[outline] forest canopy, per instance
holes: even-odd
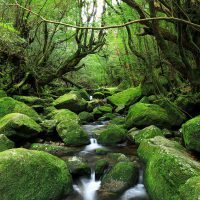
[[[192,90],[195,91],[199,89],[199,72],[200,60],[199,56],[200,50],[199,23],[200,17],[200,13],[199,9],[200,1],[196,0],[163,1],[161,0],[150,1],[140,0],[82,0],[72,1],[52,0],[39,1],[35,0],[7,1],[1,1],[0,5],[1,13],[1,19],[0,28],[2,33],[0,38],[1,46],[0,52],[1,76],[1,87],[10,93],[23,92],[30,88],[34,91],[42,90],[55,81],[97,88],[104,85],[112,86],[121,84],[123,88],[132,85],[137,85],[142,82],[151,82],[156,91],[165,92],[166,88],[162,87],[167,83],[171,90],[182,84],[189,84]],[[95,82],[93,86],[90,85]]]

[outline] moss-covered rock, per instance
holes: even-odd
[[[141,89],[141,88],[139,85],[138,87],[132,88],[130,88],[121,92],[115,94],[107,98],[108,102],[116,107],[122,106],[126,107],[124,106],[129,106],[135,103],[140,99],[142,94]]]
[[[1,200],[9,200],[13,199],[17,200],[36,199],[34,200],[55,199],[59,199],[62,195],[67,195],[71,192],[72,188],[72,183],[71,176],[65,162],[58,158],[49,154],[44,152],[28,150],[19,148],[20,149],[12,149],[4,151],[0,153],[0,188]]]
[[[5,91],[4,90],[0,90],[0,98],[7,97],[7,95]]]
[[[125,155],[121,153],[108,153],[107,157],[113,162],[115,163],[120,162],[126,162],[130,161],[128,157]]]
[[[139,102],[129,108],[128,114],[126,118],[126,125],[129,129],[136,126],[137,127],[145,127],[151,125],[155,125],[159,127],[169,127],[171,126],[169,117],[165,109],[161,108],[159,105],[153,104],[147,104],[141,103]]]
[[[98,99],[104,99],[105,97],[104,93],[100,92],[96,92],[93,94],[93,98]]]
[[[117,116],[116,115],[112,113],[107,113],[102,116],[103,117],[98,118],[98,121],[105,121],[113,119]]]
[[[180,187],[179,191],[180,195],[180,199],[183,200],[198,200],[200,196],[200,176],[195,176],[197,177],[193,177],[187,180],[185,184]]]
[[[143,140],[152,138],[156,136],[164,136],[164,134],[161,129],[160,129],[154,125],[150,125],[152,126],[149,126],[141,130],[136,130],[132,132],[129,133],[129,137],[131,137],[131,141],[136,144],[140,144]]]
[[[99,106],[95,108],[94,107],[93,114],[95,119],[97,119],[101,117],[105,114],[110,113],[112,113],[112,106],[108,106],[106,105],[104,106]]]
[[[13,113],[19,113],[24,114],[28,116],[36,121],[41,121],[41,119],[37,112],[30,107],[23,103],[13,99],[14,98],[8,97],[3,97],[5,98],[0,98],[0,118],[6,115],[6,114]]]
[[[91,171],[89,166],[82,158],[75,156],[68,158],[66,162],[69,168],[71,174],[76,177],[79,176],[90,175]]]
[[[184,143],[187,149],[192,150],[199,152],[200,152],[200,115],[196,117],[189,120],[185,123],[182,126],[182,131]]]
[[[122,125],[126,124],[125,123],[125,118],[123,117],[116,117],[110,121],[111,124]]]
[[[26,115],[18,113],[12,113],[6,115],[2,118],[0,120],[0,132],[7,136],[7,137],[14,138],[30,138],[36,135],[40,132],[41,132],[41,127],[32,119]]]
[[[80,119],[77,114],[67,109],[57,109],[59,110],[54,110],[47,116],[50,118],[57,121],[58,122],[70,120],[74,121],[78,123],[80,122]]]
[[[178,107],[172,102],[167,99],[164,99],[162,98],[156,101],[154,102],[159,105],[166,110],[170,121],[170,125],[173,126],[180,126],[186,119],[186,115],[181,111],[179,107]]]
[[[103,159],[99,160],[98,159],[95,165],[95,172],[96,178],[100,178],[104,173],[107,168],[108,168],[109,164],[107,160]]]
[[[30,149],[33,150],[42,151],[50,153],[56,155],[60,155],[71,156],[75,154],[78,150],[72,147],[61,146],[54,144],[47,144],[43,143],[45,144],[39,143],[33,143],[32,145],[31,143]]]
[[[125,191],[128,188],[132,186],[137,182],[138,178],[138,169],[136,165],[134,163],[130,162],[120,162],[115,165],[112,168],[107,174],[105,174],[102,180],[101,192],[102,191],[104,191],[114,193],[121,193]]]
[[[15,145],[13,141],[9,140],[4,134],[0,134],[0,153],[1,151],[5,151],[5,150],[14,148]]]
[[[48,134],[51,134],[55,133],[57,124],[58,124],[57,120],[44,120],[44,122],[43,120],[41,124],[40,122],[41,127],[44,132]]]
[[[94,121],[94,118],[93,113],[89,113],[89,112],[84,111],[80,113],[78,114],[80,115],[78,115],[80,119],[81,122],[83,123],[90,122]]]
[[[58,109],[62,109],[63,108],[68,109],[74,112],[79,113],[85,110],[86,110],[87,106],[87,101],[83,99],[83,98],[78,95],[74,93],[70,93],[66,94],[62,96],[61,96],[53,102],[53,106]]]
[[[171,141],[162,137],[158,136],[151,139],[144,140],[140,145],[138,151],[139,156],[146,164],[145,176],[144,176],[146,188],[151,199],[158,200],[162,199],[167,200],[175,199],[182,200],[182,195],[179,191],[184,184],[192,177],[199,176],[200,170],[200,164],[191,157],[180,144],[174,141]],[[191,199],[195,199],[193,196]]]
[[[45,99],[42,99],[38,97],[34,96],[24,96],[14,95],[13,98],[21,102],[27,103],[26,104],[31,106],[32,105],[39,105],[37,104],[42,105],[45,103]]]
[[[79,146],[83,145],[88,144],[90,143],[88,134],[82,129],[78,123],[72,120],[69,120],[65,121],[61,121],[57,126],[57,128],[56,128],[59,135],[65,144],[71,146]]]
[[[103,130],[99,132],[101,133],[100,134],[98,138],[99,143],[107,145],[116,145],[116,144],[124,142],[126,137],[126,130],[117,125],[112,125],[112,124],[108,126]]]
[[[96,149],[95,152],[97,155],[105,155],[109,153],[111,151],[109,149],[105,148],[98,148],[100,149]]]

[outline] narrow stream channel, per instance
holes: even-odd
[[[112,152],[122,153],[126,155],[131,153],[131,151],[134,156],[136,153],[136,148],[130,150],[126,145],[119,145],[119,147],[112,148],[110,147],[106,147],[100,144],[98,144],[98,142],[94,136],[93,132],[94,130],[103,128],[108,122],[103,122],[98,124],[94,123],[93,124],[83,125],[83,127],[90,137],[90,144],[86,146],[79,152],[77,156],[87,159],[89,162],[91,170],[91,174],[90,177],[82,177],[75,181],[73,187],[73,188],[75,192],[74,196],[67,198],[67,200],[101,200],[97,195],[97,191],[100,189],[101,185],[101,180],[96,179],[95,174],[94,168],[96,160],[96,157],[95,150],[100,148],[104,148],[109,150]],[[143,182],[143,171],[141,167],[138,183],[134,186],[125,191],[122,195],[117,198],[113,199],[114,200],[149,200],[148,196],[145,189]]]

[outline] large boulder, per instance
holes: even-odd
[[[5,151],[5,150],[14,148],[15,145],[13,141],[9,140],[4,134],[0,134],[0,153],[1,151]]]
[[[126,135],[126,130],[117,125],[112,124],[108,126],[104,129],[99,132],[99,134],[98,139],[99,143],[107,145],[118,145],[116,144],[121,143],[125,141]]]
[[[182,125],[182,129],[183,139],[185,145],[187,149],[192,150],[199,152],[200,152],[200,115],[196,117],[189,120],[185,123]]]
[[[79,146],[83,145],[88,144],[90,143],[88,134],[84,131],[76,121],[70,120],[66,120],[68,121],[62,121],[57,125],[56,129],[59,135],[65,144],[71,146]]]
[[[120,106],[126,107],[124,106],[129,106],[135,103],[141,98],[142,94],[141,88],[139,85],[138,87],[132,88],[130,88],[121,92],[115,94],[107,98],[108,102],[116,107],[122,107]]]
[[[0,188],[1,200],[7,200],[16,199],[14,200],[32,199],[36,200],[53,199],[51,200],[59,199],[63,196],[67,195],[71,192],[72,186],[72,181],[71,176],[65,162],[58,158],[54,156],[44,152],[23,149],[19,148],[20,149],[12,149],[4,151],[0,153]]]
[[[66,94],[62,96],[61,96],[53,102],[53,107],[54,105],[57,109],[61,109],[63,108],[68,109],[74,112],[79,113],[85,110],[86,110],[87,106],[87,101],[80,96],[75,93],[69,93],[67,94]]]
[[[5,98],[0,98],[0,118],[6,115],[6,114],[13,113],[19,113],[24,114],[28,116],[36,121],[40,121],[41,119],[37,112],[30,107],[25,104],[26,103],[20,102],[10,97],[3,97]]]
[[[78,123],[80,122],[80,120],[79,116],[75,113],[67,109],[57,109],[59,110],[54,110],[47,116],[50,118],[57,121],[58,123],[62,121],[72,120]]]
[[[118,163],[114,165],[108,173],[103,176],[102,181],[101,188],[101,192],[112,193],[118,194],[123,192],[127,189],[135,184],[137,184],[136,183],[138,179],[138,169],[136,165],[134,163],[130,162],[118,162]]]
[[[136,144],[140,144],[143,140],[152,138],[156,136],[164,136],[164,134],[162,130],[154,125],[150,125],[152,126],[149,126],[141,130],[136,130],[130,131],[130,133],[128,135],[129,139],[134,143]]]
[[[169,117],[166,110],[162,108],[158,105],[154,104],[150,104],[142,103],[139,102],[130,107],[128,114],[126,118],[126,125],[129,129],[135,126],[138,127],[144,127],[152,125],[155,125],[162,128],[163,127],[169,127],[171,126]]]
[[[179,107],[177,107],[175,103],[172,102],[167,99],[165,99],[161,98],[154,102],[159,105],[166,110],[169,117],[171,126],[175,126],[176,127],[181,125],[186,119],[186,115],[181,111]]]
[[[89,122],[95,121],[94,120],[94,118],[93,113],[89,113],[89,112],[84,111],[82,112],[78,114],[80,115],[78,115],[82,124]]]
[[[38,97],[34,96],[24,96],[14,95],[13,98],[21,102],[27,103],[26,104],[31,106],[34,105],[42,105],[47,101],[44,99],[42,99]]]
[[[6,115],[2,118],[0,120],[0,132],[10,138],[30,138],[36,135],[40,132],[41,132],[41,128],[39,124],[38,124],[32,119],[26,115],[18,113],[12,113]]]
[[[97,119],[101,117],[105,114],[110,113],[112,113],[112,108],[113,110],[112,106],[106,105],[102,106],[99,106],[93,109],[93,114],[95,119],[96,118]]]
[[[145,176],[144,176],[146,188],[151,199],[158,200],[162,199],[167,200],[175,199],[180,200],[187,199],[183,196],[182,192],[184,184],[186,184],[189,179],[193,177],[199,176],[200,172],[200,163],[194,160],[179,143],[166,139],[163,137],[158,136],[151,139],[145,140],[141,143],[138,149],[138,155],[146,164]],[[191,196],[190,199],[196,199],[195,196]],[[195,194],[195,192],[190,192],[191,195]]]

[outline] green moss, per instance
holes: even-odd
[[[145,161],[147,165],[145,172],[145,184],[149,195],[151,199],[158,200],[163,199],[167,200],[176,199],[182,199],[180,197],[179,188],[190,178],[196,176],[200,173],[200,164],[192,159],[188,153],[185,150],[178,142],[171,141],[159,136],[158,136],[151,139],[145,140],[141,143],[138,150],[138,154],[141,159]]]
[[[104,173],[107,168],[108,168],[109,164],[107,160],[103,159],[99,160],[98,159],[95,165],[95,174],[97,178],[100,178]]]
[[[7,97],[7,95],[5,91],[4,90],[0,90],[0,98]]]
[[[200,196],[200,176],[195,176],[197,177],[193,177],[189,179],[188,179],[184,185],[180,187],[179,191],[180,195],[180,199],[183,200],[198,200]]]
[[[38,105],[42,104],[40,105],[44,104],[45,100],[34,96],[20,96],[16,95],[14,96],[13,97],[13,98],[21,102],[23,102],[29,105],[30,105],[40,104]]]
[[[90,175],[90,173],[91,171],[89,166],[83,159],[76,156],[75,156],[68,158],[66,163],[67,163],[68,166],[71,174],[74,176],[77,176]]]
[[[107,145],[115,145],[124,141],[126,136],[126,130],[117,125],[112,125],[112,124],[110,125],[105,129],[101,131],[100,132],[100,136],[99,134],[98,141],[101,143]]]
[[[192,150],[200,152],[200,115],[196,117],[189,120],[184,124],[182,126],[182,130],[183,138],[186,148],[189,148],[187,149]]]
[[[41,119],[39,115],[38,115],[36,111],[35,111],[30,107],[23,103],[13,99],[14,98],[8,97],[3,97],[5,98],[0,98],[0,118],[6,115],[6,114],[13,113],[19,113],[24,114],[30,117],[36,121],[40,121]]]
[[[140,144],[143,140],[152,138],[156,136],[164,136],[163,132],[162,131],[162,130],[157,127],[153,125],[149,126],[139,131],[138,130],[136,134],[129,135],[132,136],[132,140],[137,144]]]
[[[123,117],[114,117],[116,118],[112,119],[110,123],[113,124],[120,125],[124,125],[125,123],[125,118]]]
[[[78,113],[85,110],[87,107],[87,101],[86,101],[78,95],[74,93],[69,93],[67,94],[66,94],[62,96],[61,96],[53,102],[53,107],[54,105],[57,109],[61,109],[63,108],[68,109],[74,112]]]
[[[115,94],[107,98],[108,102],[117,107],[124,105],[122,106],[128,106],[132,104],[133,104],[138,101],[142,94],[141,89],[141,88],[139,85],[138,87],[132,88],[130,88],[121,92]]]
[[[93,94],[93,98],[98,99],[104,99],[105,96],[104,95],[102,92],[96,92]]]
[[[96,119],[101,117],[105,114],[108,113],[112,113],[112,106],[99,106],[93,109],[93,114]]]
[[[68,120],[66,121],[61,121],[57,126],[57,128],[56,128],[59,135],[62,139],[65,144],[71,146],[79,146],[87,144],[89,144],[89,137],[87,133],[82,129],[78,123],[72,120]]]
[[[138,178],[138,169],[133,162],[120,162],[113,166],[113,168],[103,177],[102,181],[102,185],[101,190],[102,190],[115,193],[121,193],[127,189],[135,184]]]
[[[159,127],[167,127],[171,126],[170,121],[170,120],[166,111],[166,110],[155,104],[147,104],[141,103],[139,102],[129,108],[128,114],[126,118],[126,125],[129,129],[135,126],[138,127],[145,127],[151,125],[155,125]]]
[[[72,182],[70,174],[65,162],[58,158],[47,153],[38,151],[33,151],[19,148],[21,149],[13,149],[4,151],[0,153],[0,186],[1,200],[10,200],[12,199],[19,200],[36,199],[34,200],[55,199],[59,199],[62,195],[66,195],[70,193],[72,189]]]
[[[80,120],[77,114],[67,109],[60,109],[58,110],[53,110],[48,116],[52,119],[57,121],[58,122],[70,120],[75,121],[76,121],[78,124]]]
[[[14,137],[29,138],[41,132],[41,128],[34,120],[27,116],[23,114],[17,113],[6,114],[3,118],[0,119],[0,132],[4,134],[9,137]]]
[[[93,114],[85,111],[82,112],[78,114],[80,115],[78,115],[82,123],[87,122],[91,122],[95,119],[94,118]]]
[[[5,150],[14,148],[15,145],[13,141],[9,140],[4,134],[0,134],[0,153],[1,151],[5,151]]]

